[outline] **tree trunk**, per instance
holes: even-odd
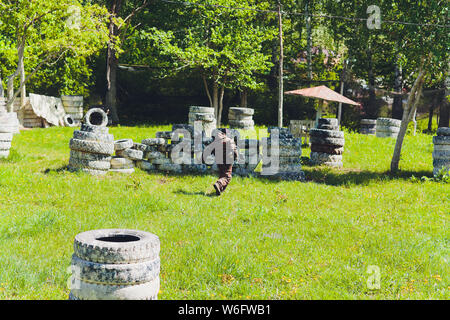
[[[106,100],[106,104],[110,109],[110,115],[113,123],[119,123],[119,119],[117,109],[117,76],[118,64],[117,53],[114,47],[114,37],[118,35],[118,29],[111,17],[109,24],[109,31],[110,39],[108,44],[107,53],[107,63],[106,72],[107,90],[105,100]],[[111,7],[110,13],[117,17],[119,14],[122,4],[122,0],[114,0]]]
[[[240,107],[245,108],[247,108],[247,104],[248,92],[247,88],[244,88],[241,92],[240,98],[241,97],[240,103]]]
[[[370,46],[367,50],[368,73],[369,93],[368,109],[366,112],[370,118],[376,118],[378,115],[378,111],[376,107],[375,83],[375,78],[373,70],[372,52]]]
[[[401,66],[397,63],[395,67],[395,78],[394,89],[397,94],[394,97],[394,99],[392,109],[392,118],[397,119],[402,119],[403,113],[403,107],[402,102],[403,98],[401,94],[403,86],[402,85],[403,80],[402,79],[402,70]]]
[[[0,97],[4,97],[4,92],[2,80],[1,75],[0,77]]]
[[[24,59],[22,59],[20,65],[19,64],[20,74],[20,86],[21,90],[20,97],[21,97],[20,104],[20,108],[24,107],[24,106],[26,102],[26,93],[25,78]]]
[[[204,87],[208,97],[210,103],[210,107],[212,108],[214,107],[213,104],[212,98],[210,93],[209,88],[206,77],[203,73],[202,75],[203,83],[204,83]]]
[[[279,75],[278,98],[278,127],[283,127],[283,57],[284,53],[283,46],[283,35],[282,22],[281,5],[279,1],[278,4],[278,9],[279,31],[279,42],[280,46],[279,69]]]
[[[412,119],[419,103],[422,92],[425,74],[425,71],[422,64],[418,76],[411,90],[408,100],[404,109],[402,121],[399,133],[398,134],[391,163],[391,172],[395,174],[398,170],[401,153],[402,146],[407,129],[409,123]]]
[[[223,101],[225,88],[223,85],[220,90],[220,94],[218,104],[219,102],[218,109],[217,126],[217,127],[221,127],[221,123],[223,108]]]
[[[22,42],[18,47],[17,49],[18,55],[18,66],[13,74],[8,77],[7,78],[7,111],[9,112],[13,112],[14,107],[14,103],[16,95],[14,93],[14,81],[16,77],[20,74],[21,66],[23,66],[24,56],[25,42],[23,39]],[[21,83],[21,88],[22,86],[22,81]]]
[[[212,96],[213,106],[215,114],[216,119],[216,123],[218,126],[219,112],[219,88],[218,83],[216,79],[214,79],[213,86],[213,92]]]

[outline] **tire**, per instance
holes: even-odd
[[[278,150],[278,156],[281,157],[301,157],[302,151],[301,153],[301,149],[287,149],[283,148]],[[267,157],[270,157],[275,152],[272,150],[268,150],[267,155]]]
[[[229,122],[230,120],[235,121],[249,121],[253,120],[253,116],[246,116],[236,115],[230,114],[228,118]]]
[[[13,138],[13,134],[11,133],[0,133],[0,143],[1,141],[6,142],[11,142]]]
[[[279,160],[280,165],[284,165],[291,164],[289,165],[295,164],[300,165],[301,163],[301,158],[299,157],[280,157]]]
[[[325,138],[311,137],[310,140],[311,144],[324,145],[330,145],[339,147],[343,147],[345,144],[345,139],[341,138]]]
[[[208,169],[206,165],[202,164],[190,164],[186,165],[183,165],[183,171],[189,173],[206,173]]]
[[[450,173],[450,166],[446,166],[448,167],[434,167],[433,174],[434,176],[438,176],[442,170],[443,172],[444,170],[444,175],[445,173],[450,174],[449,171]]]
[[[83,131],[95,133],[104,134],[108,134],[109,130],[109,128],[100,126],[92,125],[84,123],[81,124],[81,129],[79,130]]]
[[[344,132],[342,131],[336,131],[320,129],[311,129],[310,131],[310,135],[311,137],[328,138],[344,138]]]
[[[113,135],[109,134],[104,134],[89,132],[77,130],[75,130],[73,136],[73,138],[81,140],[92,141],[102,142],[106,142],[110,143],[115,141]]]
[[[150,160],[151,163],[155,165],[161,165],[172,164],[171,159],[167,158],[156,158],[158,159],[154,159]],[[159,167],[158,168],[159,170]]]
[[[445,167],[449,167],[450,169],[450,159],[446,158],[448,159],[433,159],[433,167],[438,167],[440,168]]]
[[[76,126],[76,122],[72,117],[71,115],[66,114],[63,118],[64,125],[68,127],[74,127]]]
[[[110,162],[111,160],[111,156],[109,155],[98,154],[92,153],[84,152],[73,150],[71,150],[70,153],[70,158],[74,158],[83,160],[98,161],[105,161]]]
[[[438,152],[443,151],[450,151],[450,144],[448,145],[440,145],[436,144],[435,146],[434,144],[434,151]]]
[[[178,164],[169,163],[165,163],[158,166],[158,170],[162,171],[171,172],[181,173],[182,171],[182,165]]]
[[[172,138],[172,131],[159,131],[161,132],[156,132],[156,133],[155,137],[158,138],[162,138],[167,140],[171,140]]]
[[[315,152],[332,154],[337,155],[342,155],[344,151],[344,149],[343,147],[339,147],[324,145],[318,145],[314,144],[312,145],[311,146],[311,152]]]
[[[163,145],[166,144],[166,140],[161,138],[150,138],[148,139],[143,139],[141,143],[146,145],[153,146]]]
[[[400,128],[401,124],[401,120],[394,119],[388,118],[378,118],[376,121],[377,128],[380,127],[396,127]]]
[[[376,121],[378,120],[374,119],[361,119],[360,124],[363,125],[376,126]]]
[[[189,109],[189,113],[205,113],[214,114],[214,108],[205,107],[199,106],[191,106]]]
[[[244,116],[253,116],[254,114],[254,109],[248,108],[233,107],[229,108],[229,115]]]
[[[128,148],[128,149],[117,151],[116,150],[116,155],[122,157],[128,158],[132,160],[142,160],[143,158],[143,152],[139,150]]]
[[[160,288],[160,280],[158,278],[153,281],[143,283],[134,285],[113,285],[92,283],[81,280],[76,281],[77,287],[71,290],[71,295],[78,300],[157,300],[157,295]]]
[[[381,132],[377,130],[376,135],[376,137],[381,138],[397,138],[398,134],[399,133],[394,133],[382,132],[381,130]]]
[[[207,122],[211,122],[215,121],[215,117],[214,114],[206,113],[190,113],[188,116],[190,122],[198,121]]]
[[[71,139],[69,145],[70,149],[80,151],[92,153],[108,155],[112,155],[114,152],[114,143],[110,142],[106,142],[90,141],[75,139]]]
[[[302,169],[303,168],[299,165],[286,165],[286,164],[278,166],[278,172],[275,168],[271,169],[269,165],[268,166],[267,164],[263,166],[262,169],[264,173],[263,175],[269,175],[273,174],[289,172],[290,173],[299,173],[303,172]]]
[[[436,145],[450,145],[450,136],[434,136],[433,139],[433,144]]]
[[[11,141],[0,141],[0,150],[9,150],[11,147]]]
[[[401,128],[395,127],[377,126],[376,130],[377,132],[381,132],[393,134],[398,134]]]
[[[108,117],[106,113],[102,109],[98,108],[92,108],[87,111],[84,117],[85,123],[89,125],[94,125],[102,127],[106,127],[108,123]]]
[[[88,160],[84,159],[70,158],[69,161],[69,166],[74,169],[79,169],[84,168],[98,170],[109,170],[112,164],[108,161],[104,161]]]
[[[155,159],[162,159],[166,158],[166,156],[165,154],[158,151],[154,152],[149,152],[145,154],[145,158],[148,159],[154,160]]]
[[[433,151],[432,155],[433,159],[445,159],[450,160],[450,150],[446,151]]]
[[[92,283],[96,283],[116,285],[128,285],[148,282],[156,280],[159,276],[160,270],[160,259],[158,258],[137,263],[125,264],[109,264],[97,263],[83,260],[74,255],[73,254],[71,264],[77,279]]]
[[[118,140],[114,141],[114,149],[115,151],[119,151],[127,149],[132,147],[133,146],[133,142],[132,139],[120,139],[122,140]]]
[[[252,120],[229,120],[229,123],[230,127],[235,127],[239,128],[246,127],[253,127],[254,125],[254,121]]]
[[[111,164],[111,168],[116,169],[134,168],[134,162],[131,160],[127,158],[119,157],[113,157],[110,162]]]
[[[326,125],[336,127],[338,126],[338,119],[336,118],[319,118],[318,121],[318,126],[322,125]]]
[[[376,135],[376,129],[361,128],[360,130],[360,134],[369,135]]]
[[[147,161],[143,160],[136,162],[136,166],[140,169],[146,171],[154,171],[156,169],[154,165]]]
[[[450,136],[450,127],[441,127],[437,129],[437,136]]]
[[[156,235],[143,231],[124,229],[101,229],[88,231],[79,234],[75,237],[74,246],[74,254],[80,259],[93,262],[109,264],[124,264],[135,263],[150,260],[154,260],[159,257],[160,247],[160,243],[159,239]],[[115,237],[119,240],[129,238],[136,241],[118,242],[103,241],[98,239]]]
[[[313,152],[311,152],[310,157],[311,161],[314,163],[318,163],[337,162],[342,162],[342,155],[333,155],[325,153]]]
[[[145,153],[146,152],[150,150],[150,147],[144,144],[134,142],[132,147],[130,148],[134,149],[139,150]]]

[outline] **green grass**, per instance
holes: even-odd
[[[253,178],[234,178],[226,193],[219,198],[206,196],[215,180],[214,176],[185,176],[150,174],[138,170],[132,175],[109,174],[101,178],[63,170],[69,159],[68,142],[74,130],[69,128],[52,128],[25,131],[14,137],[10,159],[0,161],[0,299],[67,299],[69,290],[66,286],[74,236],[85,230],[105,228],[133,228],[156,233],[161,239],[161,299],[449,299],[449,242],[450,184],[419,178],[432,176],[432,136],[421,134],[405,139],[399,175],[387,174],[395,140],[347,133],[343,170],[304,166],[308,182],[278,182]],[[120,127],[110,129],[116,139],[129,138],[139,141],[169,127]],[[381,288],[373,291],[367,287],[369,265],[379,266],[381,273]],[[309,156],[309,149],[303,148],[304,155]]]

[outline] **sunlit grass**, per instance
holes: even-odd
[[[49,128],[22,132],[14,137],[11,158],[0,161],[0,299],[67,299],[69,291],[66,284],[75,234],[87,230],[105,228],[133,228],[156,233],[161,239],[161,299],[448,299],[450,295],[448,273],[449,245],[448,220],[450,211],[449,184],[410,178],[432,175],[432,136],[421,134],[406,137],[398,176],[388,173],[395,140],[347,133],[343,169],[339,170],[304,166],[307,182],[274,182],[263,179],[234,177],[226,193],[219,198],[204,196],[217,177],[210,175],[203,176],[148,174],[138,169],[133,175],[109,174],[103,178],[63,171],[69,160],[68,142],[74,130],[69,128]],[[109,129],[116,139],[131,138],[136,141],[154,136],[156,131],[169,130],[169,126],[152,127],[116,127]],[[367,287],[369,265],[379,266],[381,273],[381,288],[373,291]],[[309,156],[309,148],[303,148],[303,156]]]

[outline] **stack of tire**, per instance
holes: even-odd
[[[398,134],[400,130],[401,122],[401,120],[394,119],[388,118],[378,118],[376,121],[376,136],[382,138],[397,138]]]
[[[343,131],[339,131],[338,120],[334,118],[321,118],[318,122],[318,128],[310,130],[311,151],[310,158],[313,165],[324,165],[332,167],[343,167],[342,156],[344,149],[345,140]]]
[[[376,122],[378,122],[374,119],[361,119],[360,126],[360,133],[366,135],[375,135],[376,133]]]
[[[194,125],[182,124],[174,124],[172,127],[172,148],[170,153],[170,157],[173,163],[181,164],[183,172],[191,174],[200,174],[208,172],[208,167],[203,160],[203,152],[206,144],[210,143],[212,139],[211,137],[206,137],[205,131],[201,130],[194,130]],[[213,134],[214,130],[210,133]]]
[[[66,114],[71,120],[66,121],[71,124],[73,121],[75,124],[79,124],[83,118],[83,96],[63,95],[62,94],[61,98],[63,106],[65,110]]]
[[[433,172],[434,176],[438,176],[442,172],[444,174],[448,174],[450,170],[450,127],[442,127],[437,129],[437,136],[433,137],[434,150],[433,151],[433,164],[434,168]]]
[[[205,107],[201,106],[191,106],[189,109],[189,114],[188,116],[190,125],[194,125],[195,122],[201,122],[201,130],[205,131],[206,135],[210,137],[212,135],[212,131],[216,128],[216,120],[214,110],[214,108]]]
[[[304,181],[305,177],[301,164],[301,149],[302,141],[298,138],[294,138],[289,129],[276,127],[268,127],[269,138],[262,138],[263,151],[263,162],[261,175],[273,179]],[[276,136],[278,136],[278,144],[277,141]]]
[[[180,173],[182,169],[181,165],[172,163],[170,156],[170,151],[172,147],[168,140],[161,137],[161,133],[157,133],[159,137],[155,138],[150,138],[142,140],[142,144],[146,146],[146,151],[144,157],[147,161],[141,163],[140,168],[144,170],[150,171],[155,170],[167,172],[173,172]],[[167,135],[164,137],[168,137]],[[147,168],[146,170],[144,166]]]
[[[13,137],[13,133],[18,132],[18,125],[17,114],[13,112],[9,114],[6,110],[6,100],[2,97],[0,97],[0,158],[7,158],[9,155],[12,141]]]
[[[31,107],[32,106],[28,104],[26,108],[22,111],[22,125],[26,128],[39,128],[43,127],[43,119],[37,116]]]
[[[134,143],[132,139],[122,139],[114,142],[115,156],[111,160],[111,167],[110,171],[124,173],[129,174],[134,173],[136,163],[143,160],[144,153],[146,149],[146,146],[138,143]]]
[[[261,151],[260,144],[259,140],[255,139],[243,139],[238,141],[237,145],[239,149],[239,158],[233,167],[233,173],[238,175],[245,176],[252,175],[261,160],[262,156],[260,152]]]
[[[229,107],[229,112],[228,116],[230,128],[240,129],[245,130],[253,130],[254,128],[254,121],[253,119],[254,109],[249,108],[231,107],[230,109]]]
[[[113,135],[108,133],[109,129],[106,125],[108,121],[108,117],[104,111],[100,109],[92,109],[87,112],[80,130],[75,130],[69,145],[71,150],[68,169],[72,171],[82,171],[94,175],[102,175],[107,173],[111,166],[111,159],[114,152],[114,139]]]
[[[160,270],[160,240],[156,235],[142,231],[122,229],[102,229],[83,232],[77,235],[74,242],[74,252],[71,263],[72,274],[71,279],[71,289],[68,300],[157,300],[160,284],[159,274]]]

